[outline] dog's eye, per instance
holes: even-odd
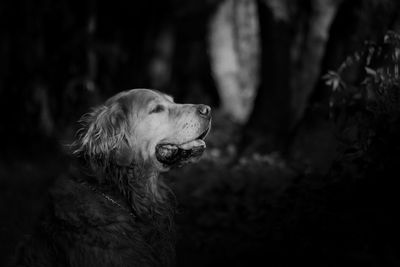
[[[164,111],[165,109],[165,107],[161,105],[158,105],[149,112],[151,113],[159,113]]]

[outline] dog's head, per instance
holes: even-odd
[[[205,149],[204,139],[210,130],[211,122],[211,108],[205,105],[179,104],[175,103],[171,97],[160,92],[146,89],[134,89],[129,91],[122,92],[107,100],[104,105],[95,109],[92,113],[85,115],[82,119],[84,125],[77,140],[75,152],[84,155],[91,163],[98,167],[103,167],[113,163],[119,166],[129,166],[133,163],[150,165],[159,171],[165,171],[175,166],[179,166],[196,160],[201,156]]]

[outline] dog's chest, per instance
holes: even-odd
[[[173,264],[175,253],[175,233],[170,221],[170,216],[143,219],[135,215],[127,209],[119,207],[102,196],[81,188],[77,190],[54,194],[54,214],[53,221],[48,224],[61,247],[66,248],[68,254],[75,258],[79,255],[87,255],[78,261],[83,261],[89,258],[102,259],[112,265],[119,266],[111,261],[122,258],[124,263],[129,262],[136,263],[142,259],[151,266],[169,266]],[[68,239],[68,244],[64,243]]]

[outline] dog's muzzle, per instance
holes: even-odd
[[[193,140],[179,145],[167,143],[161,143],[156,146],[156,157],[158,161],[166,165],[180,165],[185,163],[192,159],[198,158],[202,155],[206,148],[206,144],[204,140],[208,134],[210,130],[211,122],[207,129],[202,133],[195,139]]]

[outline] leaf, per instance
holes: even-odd
[[[341,80],[340,75],[336,72],[330,70],[321,78],[325,80],[325,84],[332,87],[332,90],[335,91],[339,88],[339,86],[344,85],[342,81]]]
[[[367,67],[365,67],[365,70],[367,74],[375,77],[377,74],[377,73],[374,69]]]

